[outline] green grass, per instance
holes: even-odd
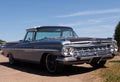
[[[102,76],[103,80],[103,82],[120,82],[120,61],[113,61],[112,64],[113,65],[111,65],[107,68],[100,69],[100,75]]]

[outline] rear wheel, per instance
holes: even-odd
[[[95,62],[92,62],[89,64],[95,68],[98,68],[106,66],[105,65],[106,61],[100,61],[99,63]]]
[[[45,65],[48,72],[53,73],[57,72],[61,72],[62,68],[63,70],[63,65],[57,63],[56,58],[57,56],[49,54],[48,54],[45,59]]]
[[[11,54],[9,54],[9,62],[11,65],[15,64],[15,60]]]

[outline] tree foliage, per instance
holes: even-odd
[[[115,31],[114,38],[117,42],[117,44],[120,48],[120,22],[119,22],[116,27]]]
[[[4,41],[0,39],[0,44],[4,43],[6,41]]]

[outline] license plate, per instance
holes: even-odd
[[[105,55],[107,53],[100,51],[96,52],[85,52],[80,55],[85,56],[92,56],[101,55]]]
[[[93,56],[97,54],[96,52],[86,52],[82,53],[82,56]]]

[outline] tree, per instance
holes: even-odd
[[[4,43],[6,41],[4,41],[0,39],[0,44]]]
[[[115,30],[114,38],[117,42],[118,47],[120,48],[120,22],[119,22],[116,27]]]

